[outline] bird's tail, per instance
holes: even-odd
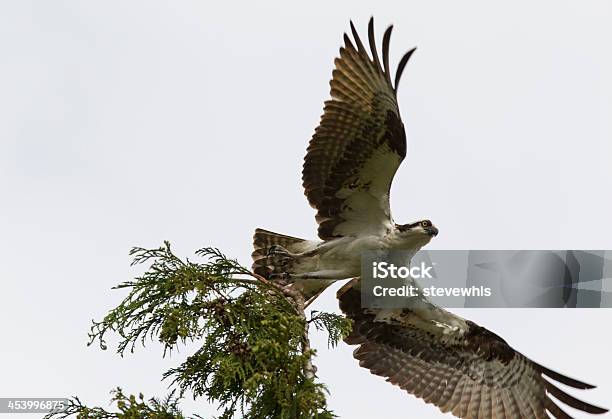
[[[253,263],[252,268],[253,272],[265,278],[269,278],[272,273],[281,273],[286,272],[288,259],[277,253],[271,253],[271,248],[277,246],[289,252],[295,251],[295,245],[304,242],[304,239],[288,236],[257,228],[254,233],[253,240],[254,250],[252,254]]]

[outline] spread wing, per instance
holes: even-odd
[[[571,418],[549,396],[553,396],[562,403],[585,412],[599,414],[608,411],[579,400],[559,389],[553,382],[559,382],[578,389],[589,389],[593,386],[554,372],[534,362],[512,349],[503,339],[486,329],[436,307],[436,312],[443,314],[435,322],[418,319],[407,309],[387,310],[386,314],[379,309],[362,311],[358,278],[354,280],[338,291],[341,310],[354,321],[353,330],[345,342],[360,345],[354,352],[354,357],[359,360],[360,366],[367,368],[374,374],[386,377],[388,381],[438,407],[444,412],[451,412],[459,418],[536,419],[552,417],[562,419]]]
[[[390,185],[399,165],[406,155],[406,140],[403,123],[400,118],[396,95],[398,84],[404,68],[414,49],[405,54],[398,64],[394,83],[392,83],[389,67],[389,44],[392,27],[387,29],[383,37],[382,51],[383,65],[379,59],[375,45],[373,19],[370,19],[368,31],[370,58],[351,21],[354,44],[345,33],[344,40],[345,46],[340,49],[340,57],[335,59],[335,68],[331,82],[331,99],[325,102],[324,113],[309,144],[303,168],[303,185],[310,204],[317,210],[318,234],[321,239],[355,235],[359,233],[381,233],[394,225],[390,213],[389,196]]]

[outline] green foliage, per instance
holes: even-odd
[[[175,399],[173,393],[163,402],[151,398],[148,405],[142,397],[124,396],[118,388],[113,397],[121,413],[109,413],[99,408],[90,409],[74,398],[69,413],[84,418],[183,418],[176,403],[187,392],[220,405],[222,418],[330,418],[335,416],[327,409],[325,387],[315,380],[312,359],[315,354],[308,343],[308,325],[312,324],[319,330],[328,330],[330,347],[336,345],[350,330],[350,321],[341,316],[328,313],[315,313],[310,320],[306,320],[301,297],[288,287],[282,287],[266,281],[213,248],[203,248],[195,254],[205,260],[201,263],[179,259],[171,250],[169,243],[165,242],[164,246],[156,249],[135,248],[131,252],[134,264],[150,263],[147,271],[133,281],[123,283],[115,288],[129,290],[128,296],[100,322],[94,322],[90,334],[90,345],[97,341],[102,349],[108,348],[105,338],[109,332],[120,336],[117,352],[122,355],[128,350],[133,352],[138,342],[145,346],[148,339],[156,339],[164,345],[164,355],[187,341],[201,342],[201,347],[182,364],[166,372],[163,376],[179,394]]]
[[[186,419],[178,408],[179,398],[175,397],[173,392],[163,400],[152,398],[146,401],[141,393],[138,397],[132,395],[128,396],[124,395],[121,388],[117,388],[111,392],[112,396],[111,401],[117,405],[118,412],[114,413],[109,412],[99,407],[90,408],[82,404],[78,397],[69,400],[69,405],[63,412],[53,415],[48,415],[45,417],[54,417],[58,419],[74,416],[78,419],[139,419],[143,418],[154,419]]]
[[[332,313],[320,312],[313,311],[312,316],[309,322],[313,324],[317,330],[325,330],[328,334],[328,347],[334,347],[345,337],[350,333],[352,326],[351,320],[343,316]]]

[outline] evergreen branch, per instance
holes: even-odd
[[[221,405],[221,418],[330,418],[335,416],[326,408],[326,388],[316,381],[316,369],[312,362],[315,352],[310,346],[308,331],[309,324],[328,331],[331,347],[348,333],[349,321],[328,313],[319,313],[306,320],[304,296],[290,285],[281,285],[253,273],[215,248],[209,247],[198,250],[195,255],[205,260],[199,264],[174,255],[168,242],[162,246],[156,249],[134,248],[130,253],[133,257],[132,265],[149,263],[147,271],[132,281],[125,282],[114,288],[129,290],[127,297],[98,323],[94,321],[89,336],[89,346],[97,340],[103,350],[107,348],[105,337],[110,331],[120,336],[117,350],[122,356],[127,349],[133,352],[138,341],[144,346],[148,339],[156,339],[164,344],[164,354],[188,340],[201,342],[201,347],[184,362],[163,375],[179,393],[176,399],[167,399],[166,405],[151,398],[149,413],[176,406],[170,402],[181,399],[187,391]],[[115,394],[120,413],[110,413],[100,408],[89,409],[74,397],[70,412],[78,417],[119,418],[123,408],[146,409],[147,404],[130,396],[126,397],[119,391]],[[183,417],[179,416],[149,416],[154,417]]]
[[[334,347],[349,334],[352,328],[352,321],[344,316],[332,313],[312,311],[309,323],[313,323],[316,329],[320,331],[323,330],[328,332],[328,347]]]
[[[117,405],[119,412],[110,412],[100,407],[90,408],[82,404],[79,398],[76,396],[69,400],[68,406],[61,411],[48,414],[44,416],[44,419],[62,419],[74,416],[78,419],[187,419],[180,410],[178,406],[180,399],[174,396],[173,391],[162,400],[151,398],[147,402],[141,393],[137,397],[133,395],[128,396],[124,395],[121,388],[117,388],[111,392],[112,396],[111,401]],[[200,418],[198,415],[192,418]]]

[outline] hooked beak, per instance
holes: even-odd
[[[426,231],[428,235],[433,236],[437,236],[437,235],[439,231],[435,226],[428,226],[430,227],[426,227],[425,230]]]

